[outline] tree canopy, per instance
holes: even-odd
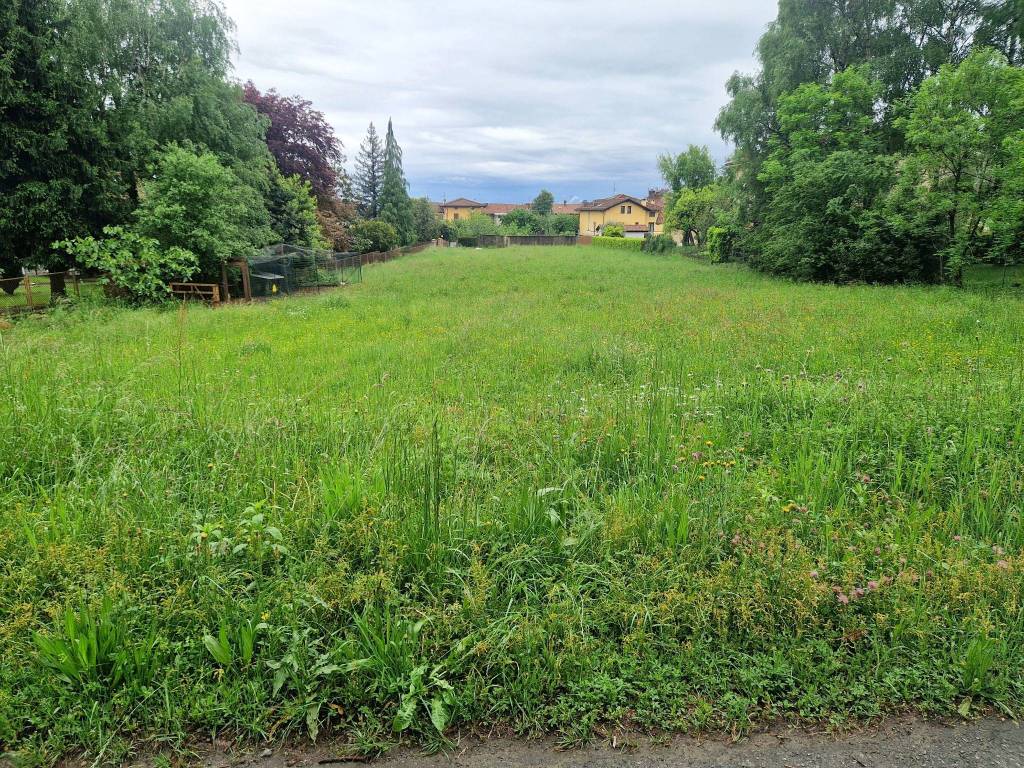
[[[726,83],[730,100],[717,117],[716,128],[736,147],[724,173],[727,207],[718,209],[716,223],[739,254],[761,269],[804,279],[893,281],[910,280],[958,280],[968,261],[1015,258],[1016,249],[1003,248],[1016,224],[999,220],[1014,213],[1005,191],[1013,185],[1014,135],[1022,129],[1019,69],[1011,64],[1020,59],[1021,3],[974,0],[868,0],[862,3],[821,3],[814,0],[780,0],[778,15],[756,47],[761,69],[752,75],[736,74]],[[670,156],[661,167],[674,190],[685,185],[676,181]]]

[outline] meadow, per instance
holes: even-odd
[[[0,336],[0,674],[0,749],[43,764],[81,753],[100,763],[121,761],[138,749],[186,748],[191,739],[336,738],[358,753],[376,753],[404,739],[438,749],[469,727],[560,735],[567,745],[585,741],[606,723],[647,730],[740,731],[789,717],[839,727],[910,709],[967,717],[1024,710],[1024,353],[1024,302],[1019,291],[790,284],[729,265],[584,247],[428,252],[366,270],[362,286],[243,307],[131,310],[93,304],[20,319]]]

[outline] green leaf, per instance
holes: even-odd
[[[432,723],[438,732],[443,734],[448,724],[450,715],[444,700],[441,696],[436,696],[431,699],[429,710],[430,710],[430,718]]]
[[[415,716],[415,710],[417,702],[417,698],[413,696],[403,696],[397,712],[393,721],[393,730],[398,733],[402,733],[411,726]]]
[[[203,643],[213,658],[220,664],[225,667],[231,664],[233,656],[230,646],[209,634],[203,636]]]

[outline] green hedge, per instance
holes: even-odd
[[[592,238],[592,244],[615,249],[635,251],[642,251],[644,243],[644,239],[622,238],[598,236]]]

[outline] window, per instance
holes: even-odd
[[[649,218],[651,218],[651,219],[655,218],[655,212],[651,211],[653,212],[649,212]]]
[[[456,212],[453,216],[453,220],[459,220],[460,216],[460,214]]]
[[[633,206],[630,205],[626,206],[626,213],[632,213],[632,207]]]
[[[648,227],[648,231],[652,234],[654,233],[655,229],[655,225],[654,223],[650,223]]]
[[[623,204],[620,208],[620,213],[625,214],[626,212],[626,206],[624,205]]]

